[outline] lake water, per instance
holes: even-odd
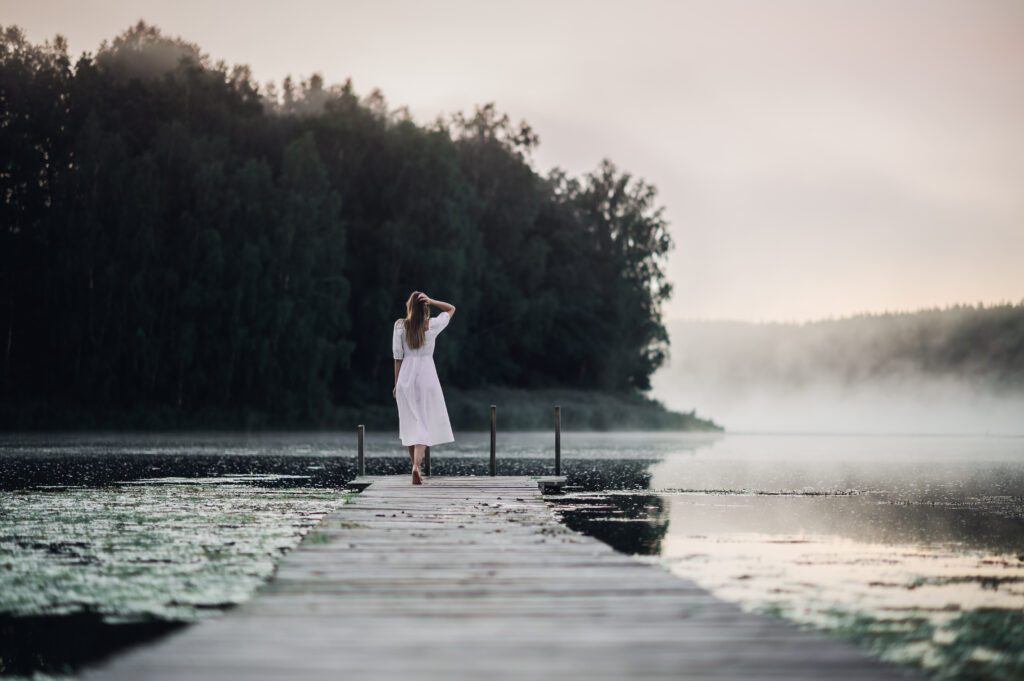
[[[660,433],[562,433],[562,457],[570,492],[553,503],[566,523],[698,583],[725,599],[857,642],[889,660],[923,669],[935,677],[1024,679],[1024,438],[664,434]],[[225,434],[150,434],[0,435],[0,547],[6,567],[0,586],[0,628],[31,620],[51,629],[87,612],[109,625],[127,621],[189,622],[247,597],[285,551],[343,499],[340,489],[354,475],[355,433]],[[551,474],[554,442],[550,433],[498,433],[498,474]],[[433,448],[434,474],[485,475],[487,470],[488,433],[458,433],[457,444]],[[367,439],[368,473],[407,472],[408,458],[394,437],[370,433]]]

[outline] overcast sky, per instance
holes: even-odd
[[[394,108],[406,104],[420,121],[492,101],[515,119],[526,119],[542,138],[536,164],[541,171],[555,165],[580,173],[594,168],[603,156],[658,187],[677,242],[668,269],[677,290],[666,317],[796,320],[951,304],[1024,300],[1024,2],[984,0],[710,0],[706,2],[631,2],[309,1],[0,0],[0,25],[19,24],[33,42],[64,34],[75,56],[95,48],[141,19],[197,44],[215,60],[249,64],[258,82],[321,72],[329,84],[351,78],[360,95],[379,87]]]

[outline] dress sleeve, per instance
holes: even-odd
[[[404,358],[404,325],[396,322],[393,332],[393,358],[396,360],[400,360]]]
[[[438,334],[446,328],[450,320],[450,315],[446,310],[436,317],[432,319],[431,330]]]

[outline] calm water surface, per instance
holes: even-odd
[[[753,610],[772,612],[810,628],[824,629],[873,649],[883,658],[923,669],[936,677],[1024,679],[1024,438],[956,437],[727,436],[662,454],[651,466],[647,493],[574,494],[564,501],[566,522],[606,540],[626,551],[646,555],[719,595]]]
[[[642,433],[563,433],[563,469],[571,491],[555,504],[565,522],[622,550],[661,564],[726,599],[858,642],[888,659],[922,668],[933,676],[1024,679],[1024,438],[701,435]],[[142,617],[170,622],[190,621],[248,596],[280,556],[343,499],[342,485],[354,475],[355,433],[74,434],[0,436],[0,546],[7,566],[0,615],[44,618],[98,612],[107,623]],[[499,474],[546,474],[552,471],[553,439],[550,433],[498,433]],[[458,433],[456,444],[433,448],[434,474],[485,475],[487,470],[488,433]],[[367,440],[368,473],[406,473],[409,460],[394,437],[370,433]],[[207,527],[202,549],[193,543],[197,519]],[[122,572],[120,580],[102,581],[111,565]]]

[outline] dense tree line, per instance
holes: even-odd
[[[606,162],[580,179],[556,170],[542,177],[529,161],[539,139],[526,124],[514,125],[492,106],[420,126],[403,110],[391,111],[379,91],[359,98],[350,83],[326,87],[321,77],[259,88],[246,67],[214,64],[195,46],[141,23],[71,64],[63,38],[33,46],[15,26],[0,30],[0,187],[2,398],[7,405],[31,402],[109,407],[148,406],[181,410],[257,408],[283,423],[318,422],[334,406],[390,401],[390,334],[408,293],[415,288],[458,304],[459,312],[436,356],[449,385],[473,388],[494,384],[526,389],[559,386],[622,392],[644,390],[666,354],[667,338],[659,310],[671,291],[662,267],[672,243],[653,187]]]

